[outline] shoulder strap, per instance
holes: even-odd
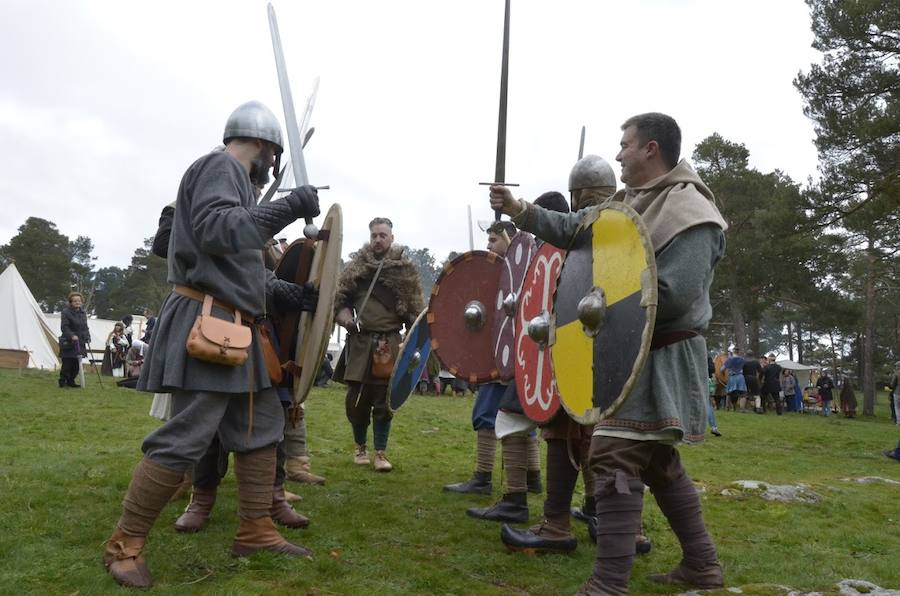
[[[374,287],[377,281],[384,264],[384,258],[382,258],[375,273],[371,282],[367,290],[366,294],[358,312],[356,318],[357,322],[358,322],[372,293]]]

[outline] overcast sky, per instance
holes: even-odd
[[[93,239],[98,266],[126,266],[142,239],[153,235],[161,207],[174,200],[182,173],[193,161],[219,143],[226,118],[239,103],[258,98],[283,119],[264,0],[155,2],[3,0],[0,28],[0,209],[0,244],[8,242],[29,215],[52,220],[66,236],[86,235]],[[637,113],[662,110],[676,118],[683,130],[683,155],[688,158],[697,142],[714,132],[748,147],[752,166],[766,172],[779,168],[800,183],[817,172],[812,129],[791,80],[820,57],[812,48],[807,6],[800,0],[632,0],[624,3],[593,0],[512,0],[506,181],[522,184],[517,195],[532,199],[548,189],[566,192],[568,172],[576,159],[581,125],[587,125],[586,153],[600,154],[614,165],[622,120]],[[311,123],[317,130],[305,153],[311,182],[333,188],[320,193],[323,211],[334,201],[343,207],[345,256],[367,240],[366,222],[378,215],[394,220],[396,241],[416,248],[427,247],[439,258],[468,247],[466,205],[471,203],[476,219],[490,219],[486,189],[477,183],[493,179],[504,1],[282,0],[275,3],[297,111],[301,113],[315,76],[322,80]],[[297,224],[283,233],[292,240],[303,232]],[[483,247],[483,235],[476,230],[476,247]]]

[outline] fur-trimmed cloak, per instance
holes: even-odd
[[[384,259],[384,263],[376,285],[382,285],[394,295],[395,314],[410,326],[425,307],[418,271],[412,261],[405,255],[406,247],[401,245],[392,245]],[[381,261],[375,257],[369,243],[353,254],[340,276],[335,299],[335,313],[344,308],[354,308],[353,300],[356,293],[367,289]],[[376,299],[374,293],[370,300]]]

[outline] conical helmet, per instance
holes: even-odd
[[[277,146],[277,153],[283,153],[283,139],[280,124],[272,111],[260,102],[255,100],[246,102],[235,109],[227,120],[223,136],[223,142],[227,144],[230,139],[238,137],[243,137],[261,139],[272,143]]]
[[[573,191],[591,188],[603,188],[607,187],[616,188],[616,177],[611,167],[606,160],[599,156],[595,155],[587,155],[576,162],[571,171],[569,177],[569,190]]]

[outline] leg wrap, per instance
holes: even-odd
[[[163,509],[183,481],[184,471],[177,471],[155,463],[147,458],[143,458],[134,470],[132,479],[123,501],[123,510],[117,526],[129,536],[145,537]]]
[[[562,439],[547,440],[547,491],[544,506],[544,516],[555,521],[565,518],[565,527],[569,528],[569,512],[578,474],[578,470],[572,464],[568,456],[567,441]]]
[[[613,476],[598,478],[596,495],[597,531],[597,556],[592,580],[592,584],[611,594],[627,594],[628,586],[635,549],[635,536],[640,528],[644,486],[642,481],[636,478],[630,478],[620,470],[616,470]]]
[[[704,524],[699,496],[691,480],[686,473],[664,487],[651,489],[661,510],[666,517],[681,545],[683,553],[683,561],[689,568],[700,569],[717,562],[716,550]]]
[[[275,478],[276,451],[274,447],[268,447],[249,452],[235,454],[235,473],[238,481],[239,515],[241,519],[256,519],[269,517],[273,501],[273,486]]]
[[[505,436],[502,440],[502,454],[503,464],[507,480],[507,493],[525,493],[527,489],[527,445],[528,437],[517,434]]]
[[[527,436],[527,467],[528,471],[535,472],[541,472],[540,451],[540,447],[537,434]]]
[[[493,469],[497,439],[493,428],[484,428],[477,431],[476,462],[476,471],[491,474]]]

